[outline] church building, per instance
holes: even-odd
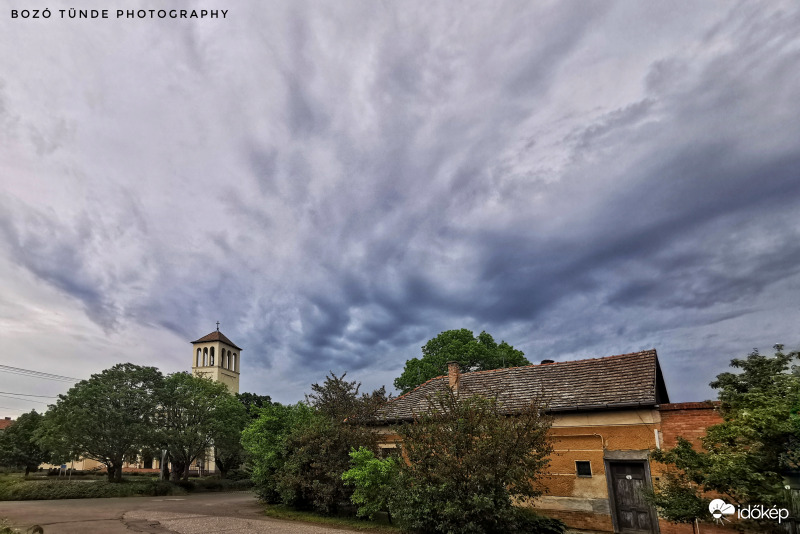
[[[219,321],[216,330],[190,343],[193,347],[192,351],[191,370],[193,375],[206,377],[224,384],[232,394],[239,394],[240,358],[241,348],[219,331]],[[142,471],[146,472],[157,471],[160,467],[159,457],[148,456],[139,458],[130,464],[126,462],[123,468],[124,472]],[[206,473],[214,473],[216,469],[212,447],[205,455],[205,458],[201,458],[192,464],[191,470]],[[104,468],[101,463],[91,459],[80,459],[70,463],[70,468],[78,470],[94,470]],[[50,469],[59,467],[51,464],[43,464],[39,467]],[[0,430],[4,428],[4,422],[12,422],[0,420]]]

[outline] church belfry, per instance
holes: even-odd
[[[219,331],[219,323],[217,323],[217,330],[192,342],[193,347],[192,362],[192,373],[199,376],[204,376],[225,384],[231,393],[239,394],[240,358],[241,349]]]

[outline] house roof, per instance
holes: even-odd
[[[485,371],[461,373],[459,377],[459,391],[487,395],[497,395],[505,413],[514,413],[529,405],[539,394],[549,406],[550,412],[609,409],[656,405],[669,402],[668,396],[655,349],[647,351],[590,359],[542,364]],[[447,374],[429,380],[410,392],[392,400],[377,417],[386,422],[410,420],[427,410],[430,395],[447,388],[449,383]]]
[[[4,430],[10,426],[14,423],[14,420],[8,419],[0,419],[0,430]]]
[[[242,349],[236,345],[229,339],[223,334],[217,330],[206,335],[195,341],[191,342],[192,344],[203,343],[207,342],[220,341],[225,343],[241,351]]]

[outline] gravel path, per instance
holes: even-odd
[[[249,492],[195,494],[182,497],[153,497],[7,502],[0,502],[0,517],[8,518],[15,526],[27,527],[37,524],[43,527],[45,534],[129,534],[133,532],[153,534],[215,534],[276,533],[299,534],[340,534],[353,531],[346,529],[337,529],[299,522],[273,519],[263,516],[262,507]]]

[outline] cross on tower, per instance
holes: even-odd
[[[216,322],[217,330],[218,331],[219,331],[219,327],[220,323],[219,321]]]

